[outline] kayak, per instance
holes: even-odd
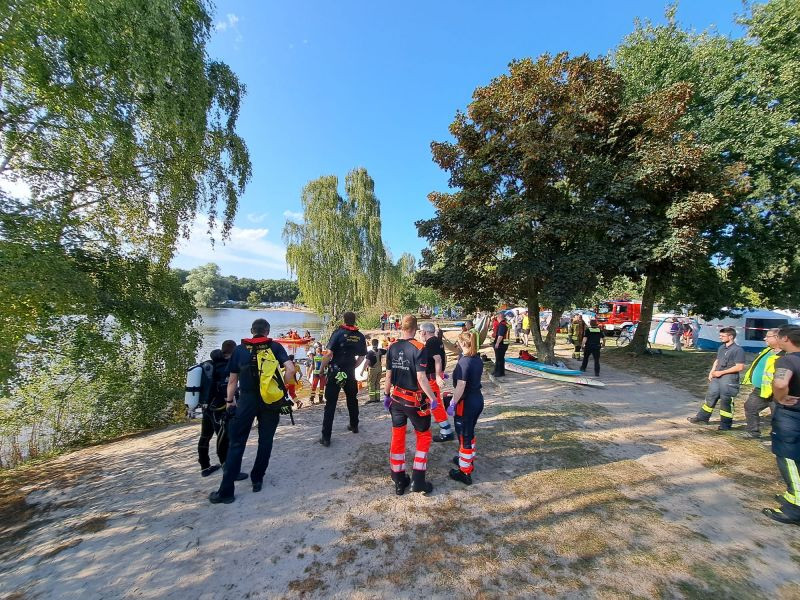
[[[305,345],[310,343],[315,339],[312,337],[305,337],[303,338],[274,338],[273,342],[274,341],[285,344]]]
[[[572,376],[582,375],[580,370],[571,369],[549,365],[543,363],[516,358],[506,358],[506,363],[510,363],[525,367],[527,367],[549,373]]]
[[[506,363],[505,368],[509,371],[526,375],[533,376],[555,381],[588,386],[593,387],[605,387],[605,384],[597,380],[582,376],[570,376],[546,372],[525,366],[509,362],[510,359],[506,359]],[[519,361],[523,363],[528,361]]]

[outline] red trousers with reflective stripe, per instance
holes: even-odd
[[[436,423],[442,423],[448,421],[446,410],[443,403],[441,391],[435,378],[429,378],[429,382],[433,391],[434,391],[437,402],[437,406],[432,411],[433,418]]]
[[[432,441],[432,435],[430,431],[431,414],[419,415],[418,407],[410,406],[401,399],[394,398],[390,410],[392,421],[392,432],[390,448],[390,464],[393,476],[404,473],[406,469],[405,458],[406,433],[408,420],[415,429],[416,439],[415,454],[412,469],[422,471],[427,471],[427,457]]]

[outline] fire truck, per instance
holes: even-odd
[[[599,325],[605,330],[607,334],[618,335],[624,327],[638,324],[641,314],[641,301],[621,300],[609,300],[600,302],[596,310],[596,319]]]

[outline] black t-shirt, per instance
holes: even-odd
[[[601,340],[605,337],[602,330],[598,327],[587,327],[584,332],[584,338],[586,338],[586,348],[599,348],[601,345]]]
[[[367,353],[366,340],[363,334],[355,328],[350,328],[342,325],[331,337],[326,348],[331,350],[333,354],[332,363],[343,371],[352,372],[355,370],[357,356],[365,356]]]
[[[386,366],[387,370],[391,370],[391,384],[413,392],[419,390],[417,378],[417,372],[426,372],[427,364],[427,354],[423,345],[418,340],[398,340],[390,346],[387,353]]]
[[[792,376],[789,383],[788,395],[793,396],[800,396],[800,353],[788,353],[778,358],[775,364],[775,369],[786,369],[792,372]],[[800,406],[796,406],[792,409],[800,410]]]
[[[444,346],[440,339],[437,337],[430,337],[425,343],[425,349],[427,354],[428,362],[426,370],[426,375],[433,378],[436,374],[434,357],[438,355],[441,359],[443,371],[445,367],[446,356]]]
[[[243,344],[239,344],[236,348],[233,353],[228,364],[229,373],[235,373],[239,375],[239,389],[242,394],[259,394],[259,383],[258,378],[253,376],[251,369],[252,357],[250,350]],[[288,360],[288,355],[284,347],[279,343],[269,340],[270,348],[278,362],[282,367]],[[254,341],[262,341],[268,338],[254,338]]]

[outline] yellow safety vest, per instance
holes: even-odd
[[[774,379],[775,371],[775,363],[780,356],[771,347],[765,347],[759,354],[747,370],[742,381],[743,384],[752,384],[751,378],[752,372],[757,364],[763,359],[766,361],[762,377],[761,385],[759,392],[760,397],[765,398],[772,396],[772,383]],[[771,355],[766,356],[771,352]]]
[[[530,320],[528,315],[523,316],[522,324],[522,328],[525,329],[530,329]]]

